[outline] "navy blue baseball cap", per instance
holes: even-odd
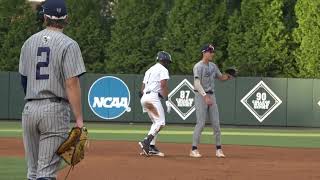
[[[202,47],[201,52],[203,53],[208,52],[213,53],[214,51],[214,46],[211,44],[206,44],[206,45]]]
[[[43,5],[43,11],[44,15],[51,19],[65,19],[67,16],[67,10],[66,5],[64,0],[46,0],[44,4]]]

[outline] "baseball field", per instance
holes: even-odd
[[[149,129],[149,124],[125,124],[103,123],[87,123],[90,140],[90,146],[84,160],[72,170],[68,178],[74,180],[150,180],[190,180],[265,180],[269,179],[290,180],[315,180],[320,179],[320,129],[308,128],[246,127],[232,127],[226,126],[222,128],[223,149],[227,157],[223,159],[216,159],[211,127],[206,127],[203,132],[199,149],[204,157],[197,159],[188,156],[190,150],[193,126],[169,125],[160,133],[158,147],[165,153],[166,157],[145,157],[139,155],[140,149],[137,142],[143,138]],[[25,179],[26,169],[22,139],[21,121],[0,121],[0,180],[18,180]],[[58,179],[63,179],[70,168],[64,167],[58,174]]]

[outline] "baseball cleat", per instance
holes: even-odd
[[[149,155],[160,156],[160,157],[164,157],[164,153],[160,152],[160,151],[156,146],[152,145],[151,147],[150,145],[149,154]]]
[[[153,153],[149,152],[148,156],[157,156],[164,157],[165,155],[165,154],[161,152],[155,153]],[[140,152],[141,157],[142,156],[145,156],[145,153],[144,152]]]
[[[149,152],[150,153],[154,153],[155,154],[161,151],[154,145],[150,145]]]
[[[145,152],[144,153],[143,151],[138,154],[141,156],[148,156],[150,155],[146,155]]]
[[[163,157],[166,155],[164,153],[160,152],[160,151],[156,146],[152,145],[149,146],[149,151],[148,155],[151,156],[158,156]],[[145,153],[143,152],[141,152],[140,155],[145,155]]]
[[[196,148],[195,150],[191,150],[189,156],[191,157],[198,158],[202,157],[202,156]]]
[[[149,155],[149,145],[146,141],[145,139],[144,141],[140,141],[139,144],[144,154],[147,156]]]
[[[164,153],[160,152],[155,152],[157,153],[153,152],[149,152],[149,155],[152,156],[158,156],[163,157],[166,155]]]
[[[223,149],[220,149],[216,150],[216,157],[221,158],[225,158],[225,156],[222,150]]]

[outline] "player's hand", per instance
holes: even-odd
[[[170,113],[171,109],[171,105],[169,101],[168,100],[166,101],[165,102],[167,109],[167,113]]]
[[[76,127],[82,128],[84,126],[83,121],[84,120],[76,120],[75,128]]]
[[[231,74],[226,74],[227,76],[227,80],[231,80],[234,79],[234,76],[230,75]]]
[[[214,103],[213,102],[210,96],[211,95],[206,94],[204,97],[205,103],[210,106]]]

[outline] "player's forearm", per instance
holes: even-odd
[[[165,99],[168,98],[168,87],[166,87],[162,89],[162,95]]]
[[[168,92],[169,94],[168,89],[167,80],[161,80],[160,84],[161,88],[161,95],[164,96],[162,97],[166,99],[168,96]]]
[[[142,83],[140,92],[143,93],[145,86],[145,85],[146,84]]]
[[[80,82],[78,77],[73,77],[66,80],[66,90],[70,104],[71,107],[74,115],[76,119],[76,122],[79,126],[79,124],[83,124],[83,119],[81,103],[81,93]]]
[[[203,88],[200,82],[200,79],[196,78],[194,82],[194,86],[195,90],[196,90],[203,96],[207,95],[206,94],[206,93]]]

